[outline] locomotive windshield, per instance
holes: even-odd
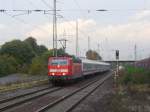
[[[67,65],[68,63],[68,61],[63,59],[54,59],[56,60],[51,60],[50,65]]]

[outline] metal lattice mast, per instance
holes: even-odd
[[[54,4],[53,15],[53,56],[56,56],[57,58],[57,23],[56,10],[56,0],[54,0]]]
[[[76,21],[76,55],[78,58],[79,54],[79,46],[78,43],[79,45],[78,40],[78,21]]]

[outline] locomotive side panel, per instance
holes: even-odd
[[[82,67],[81,63],[73,63],[72,66],[72,73],[74,78],[77,78],[82,77]]]

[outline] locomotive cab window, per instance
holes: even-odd
[[[51,60],[49,64],[52,65],[68,65],[68,61],[63,59],[54,59],[56,60]]]

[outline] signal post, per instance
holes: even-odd
[[[115,51],[116,63],[116,67],[114,75],[114,86],[116,90],[118,86],[118,82],[119,72],[119,50],[117,50]]]

